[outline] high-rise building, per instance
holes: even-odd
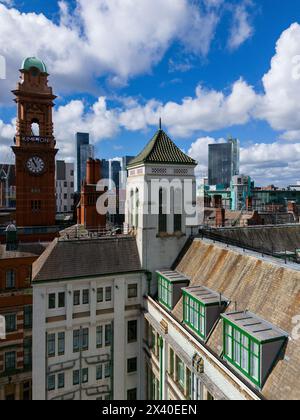
[[[227,143],[213,144],[209,145],[209,186],[222,186],[222,188],[228,188],[230,187],[232,176],[239,175],[240,157],[240,144],[237,139],[229,138]]]
[[[73,211],[74,201],[74,163],[67,163],[64,161],[56,161],[56,193],[57,213],[69,213]]]
[[[94,159],[95,151],[94,146],[89,144],[89,133],[76,133],[77,151],[77,191],[81,192],[81,185],[86,175],[86,163],[89,158]]]

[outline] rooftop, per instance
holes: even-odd
[[[48,245],[48,243],[19,243],[16,250],[9,250],[9,251],[6,249],[6,245],[0,245],[0,259],[4,260],[6,259],[27,258],[40,256],[46,249]]]
[[[116,237],[106,237],[95,239],[55,239],[47,249],[33,265],[33,282],[37,282],[72,279],[88,277],[94,277],[120,273],[138,272],[142,270],[135,238],[128,236],[120,236]]]
[[[159,129],[151,140],[137,157],[130,161],[128,167],[131,167],[139,165],[148,163],[153,164],[170,164],[187,165],[196,166],[197,162],[191,158],[181,151],[162,129]]]
[[[245,313],[253,318],[253,323],[257,323],[257,329],[254,325],[251,333],[263,340],[268,336],[281,337],[292,336],[295,329],[295,320],[299,313],[300,291],[300,274],[299,265],[285,263],[270,257],[264,257],[254,252],[227,246],[217,242],[195,239],[175,269],[191,279],[190,287],[204,286],[219,293],[231,300],[225,313],[232,321],[243,323],[250,330],[251,319],[243,319]],[[288,340],[283,353],[272,370],[261,392],[265,398],[271,400],[300,400],[300,341],[295,338]],[[222,357],[223,347],[223,323],[220,319],[207,342],[212,351]],[[183,299],[181,299],[172,312],[180,323],[183,319]],[[242,315],[236,316],[236,311]]]

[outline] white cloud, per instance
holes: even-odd
[[[213,90],[206,90],[200,86],[198,86],[195,93],[195,97],[188,97],[183,99],[181,103],[171,102],[163,104],[155,100],[150,101],[144,106],[138,105],[129,109],[122,114],[120,120],[122,126],[129,130],[139,130],[147,128],[148,125],[156,125],[160,116],[162,116],[164,125],[167,126],[171,134],[180,137],[186,137],[191,135],[197,131],[202,130],[207,132],[235,125],[248,123],[252,110],[256,103],[256,95],[252,87],[246,84],[246,82],[241,79],[232,84],[231,91],[227,96],[224,93]]]
[[[271,67],[269,71],[263,78],[263,82],[265,93],[258,98],[258,104],[255,117],[267,120],[274,129],[295,132],[300,130],[300,103],[299,99],[300,95],[300,25],[296,22],[283,32],[276,45],[276,53],[271,62]],[[287,138],[291,135],[287,133]]]
[[[96,95],[101,93],[94,82],[97,77],[107,76],[113,85],[123,85],[131,77],[150,71],[163,57],[170,46],[177,41],[183,44],[185,50],[197,54],[207,54],[218,22],[217,5],[206,8],[200,3],[189,0],[77,0],[77,9],[71,12],[66,1],[59,1],[60,18],[59,23],[55,23],[42,14],[30,13],[21,13],[16,9],[0,4],[0,54],[7,58],[8,78],[0,94],[0,104],[10,100],[9,92],[16,82],[16,69],[20,67],[23,57],[34,55],[44,59],[53,78],[58,93],[89,91]]]
[[[250,15],[248,9],[247,11],[247,6],[249,2],[244,2],[243,4],[234,7],[232,26],[231,25],[230,36],[228,42],[229,48],[233,50],[238,48],[247,40],[252,36],[254,32],[254,28],[250,20]]]

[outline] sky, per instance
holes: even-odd
[[[49,82],[57,96],[54,112],[55,134],[59,151],[59,158],[75,161],[75,135],[77,131],[89,132],[99,158],[112,158],[138,154],[157,130],[160,116],[165,130],[179,147],[198,161],[197,176],[204,176],[207,172],[208,144],[225,141],[228,136],[238,137],[241,143],[241,172],[251,176],[259,186],[273,184],[284,186],[296,183],[300,178],[300,12],[298,1],[292,0],[73,0],[67,1],[21,0],[0,0],[0,62],[6,63],[6,77],[0,72],[0,162],[13,159],[11,150],[15,129],[16,110],[11,92],[20,77],[18,71],[24,57],[35,56],[47,63]]]

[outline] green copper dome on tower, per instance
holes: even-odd
[[[21,68],[21,70],[27,70],[27,71],[34,67],[40,70],[40,72],[45,73],[47,73],[47,68],[44,62],[41,60],[35,57],[30,57],[25,59],[24,58]]]

